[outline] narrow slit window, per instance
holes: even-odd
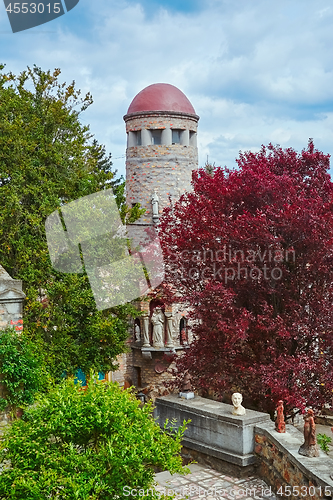
[[[151,144],[154,145],[161,145],[162,130],[158,129],[154,129],[152,130],[151,131]]]
[[[180,144],[181,140],[181,130],[173,129],[172,132],[172,144]]]
[[[140,146],[142,145],[141,134],[141,130],[139,130],[135,132],[135,140],[136,146]]]

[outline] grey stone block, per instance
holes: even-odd
[[[170,395],[156,399],[155,404],[154,416],[158,418],[158,422],[162,428],[166,419],[172,420],[176,419],[179,426],[185,420],[191,420],[185,432],[183,442],[184,446],[238,465],[245,466],[255,462],[254,449],[254,429],[257,424],[270,421],[270,415],[246,409],[246,416],[237,416],[232,414],[233,406],[199,397],[189,400],[183,400],[174,395]]]

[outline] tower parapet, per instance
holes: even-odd
[[[158,198],[158,217],[164,209],[173,200],[177,200],[185,192],[191,190],[192,171],[198,168],[197,131],[197,126],[199,118],[195,113],[194,109],[187,97],[177,88],[168,84],[153,84],[142,90],[133,100],[124,119],[126,123],[127,140],[126,161],[126,193],[127,205],[132,206],[139,202],[147,212],[134,224],[148,226],[157,223],[155,199]]]

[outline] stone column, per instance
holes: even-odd
[[[141,133],[141,138],[142,146],[150,146],[151,144],[151,135],[149,130],[144,128],[142,128]]]
[[[143,336],[143,346],[141,347],[151,347],[150,343],[149,332],[149,316],[150,315],[146,314],[142,316]]]
[[[161,141],[163,145],[171,145],[172,143],[172,131],[170,127],[166,127],[166,128],[162,130],[162,134]]]
[[[189,146],[189,131],[190,130],[186,129],[182,131],[181,134],[180,141],[181,139],[181,145],[188,146]]]
[[[166,347],[174,347],[173,334],[173,316],[172,312],[165,312],[165,315],[167,319],[166,336]]]
[[[127,146],[128,148],[136,146],[136,144],[135,139],[136,141],[135,133],[131,131],[128,132],[127,142]]]

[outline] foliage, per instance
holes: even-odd
[[[112,167],[111,157],[105,153],[105,148],[92,138],[88,126],[83,126],[79,120],[80,114],[93,102],[89,93],[82,98],[73,81],[70,85],[59,82],[60,69],[46,73],[36,66],[25,70],[18,76],[0,70],[0,262],[9,274],[14,278],[23,280],[24,291],[27,297],[24,310],[25,328],[30,337],[43,348],[52,375],[59,378],[63,372],[74,373],[77,366],[88,372],[90,368],[101,370],[115,369],[116,365],[113,361],[119,353],[124,352],[127,335],[127,314],[137,314],[132,306],[116,307],[108,311],[97,311],[86,274],[64,274],[53,270],[49,257],[44,226],[47,216],[65,204],[84,196],[112,187],[124,221],[136,219],[142,212],[138,206],[129,210],[124,203],[124,179],[116,179]]]
[[[0,380],[2,388],[2,395],[0,399],[1,410],[9,407],[14,417],[18,408],[22,408],[33,403],[35,394],[46,385],[46,375],[42,367],[41,360],[36,351],[36,346],[23,334],[17,334],[13,329],[9,328],[0,332]]]
[[[321,449],[327,454],[329,453],[329,448],[328,444],[332,442],[332,441],[331,437],[327,436],[326,434],[322,434],[318,433],[317,436],[317,441]]]
[[[42,396],[38,404],[28,410],[20,421],[16,421],[7,432],[1,445],[0,461],[7,464],[0,476],[0,498],[8,500],[20,499],[33,500],[51,499],[66,500],[91,500],[125,498],[124,487],[147,490],[153,486],[154,467],[170,470],[171,473],[188,471],[181,466],[182,461],[179,455],[182,435],[185,429],[185,422],[172,436],[162,431],[152,418],[152,407],[150,403],[140,408],[140,403],[129,390],[122,390],[115,382],[109,385],[98,381],[92,376],[86,390],[82,390],[71,380],[64,381],[46,396]],[[144,498],[157,498],[156,494],[151,492]]]
[[[333,198],[333,186],[328,173],[330,157],[315,149],[311,139],[307,148],[299,154],[291,148],[284,150],[278,146],[268,145],[256,153],[248,152],[239,155],[237,171],[218,167],[209,171],[202,169],[193,174],[193,192],[185,195],[172,208],[167,210],[161,224],[161,237],[165,254],[167,291],[190,305],[192,312],[194,342],[185,356],[178,360],[178,370],[182,373],[188,368],[192,374],[194,384],[203,390],[213,389],[221,398],[224,392],[240,391],[259,408],[272,412],[279,399],[285,400],[287,410],[309,406],[318,408],[331,399],[333,387],[333,312],[332,308],[333,276]]]

